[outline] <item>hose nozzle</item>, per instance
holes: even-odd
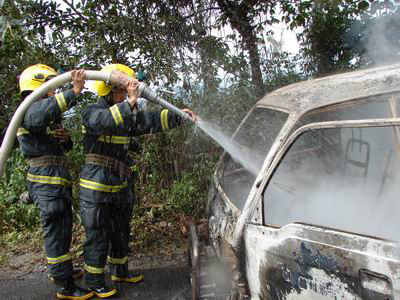
[[[153,102],[159,103],[157,99],[158,97],[158,96],[153,90],[148,87],[146,83],[142,82],[140,82],[139,85],[139,97],[142,97]]]
[[[148,87],[146,83],[140,81],[139,86],[139,97],[142,97],[148,100],[156,103],[170,110],[181,117],[182,119],[187,120],[194,122],[190,115],[187,113],[181,110],[172,104],[158,96],[153,90]]]

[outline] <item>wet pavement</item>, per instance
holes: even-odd
[[[191,294],[189,276],[189,269],[185,267],[164,267],[160,268],[155,268],[139,270],[144,276],[144,280],[140,283],[135,284],[123,283],[116,283],[115,286],[118,290],[118,293],[110,299],[162,299],[181,300],[190,299]],[[6,279],[2,275],[0,281],[0,300],[17,299],[31,300],[57,299],[55,295],[56,290],[54,286],[49,280],[46,272],[33,272],[26,276],[10,279]],[[108,278],[108,284],[112,285]],[[94,297],[90,299],[100,299]]]

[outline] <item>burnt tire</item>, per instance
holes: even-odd
[[[192,295],[192,300],[196,300],[200,299],[199,296],[200,287],[199,280],[199,274],[200,270],[199,266],[200,260],[200,245],[198,237],[197,230],[195,225],[191,223],[189,226],[189,232],[188,263],[191,268],[191,276],[190,274],[191,279]]]

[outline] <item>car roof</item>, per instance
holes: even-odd
[[[286,86],[269,93],[259,100],[256,105],[269,106],[289,112],[303,113],[320,107],[378,94],[386,93],[391,91],[400,90],[400,64],[394,64],[383,66],[329,76],[321,78],[304,81]]]

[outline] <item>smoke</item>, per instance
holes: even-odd
[[[347,36],[345,37],[346,43],[350,45],[354,52],[358,53],[360,64],[369,66],[385,64],[395,63],[400,61],[400,5],[385,6],[381,3],[378,2],[371,5],[378,5],[382,6],[378,10],[372,7],[370,11],[362,15],[360,19],[355,21]]]
[[[342,129],[335,133],[330,130],[324,130],[318,134],[330,138],[330,144],[324,144],[316,132],[312,132],[299,139],[299,143],[311,146],[301,150],[295,144],[281,164],[267,189],[264,198],[268,223],[282,225],[297,222],[309,223],[392,240],[400,241],[400,233],[398,229],[400,225],[400,153],[397,145],[399,137],[395,134],[393,128],[363,128],[361,137],[354,137],[350,129]],[[334,147],[332,147],[332,136],[336,138]]]
[[[368,35],[366,43],[366,48],[367,54],[376,64],[393,63],[400,60],[400,13],[392,13],[372,20],[368,25],[367,30]]]

